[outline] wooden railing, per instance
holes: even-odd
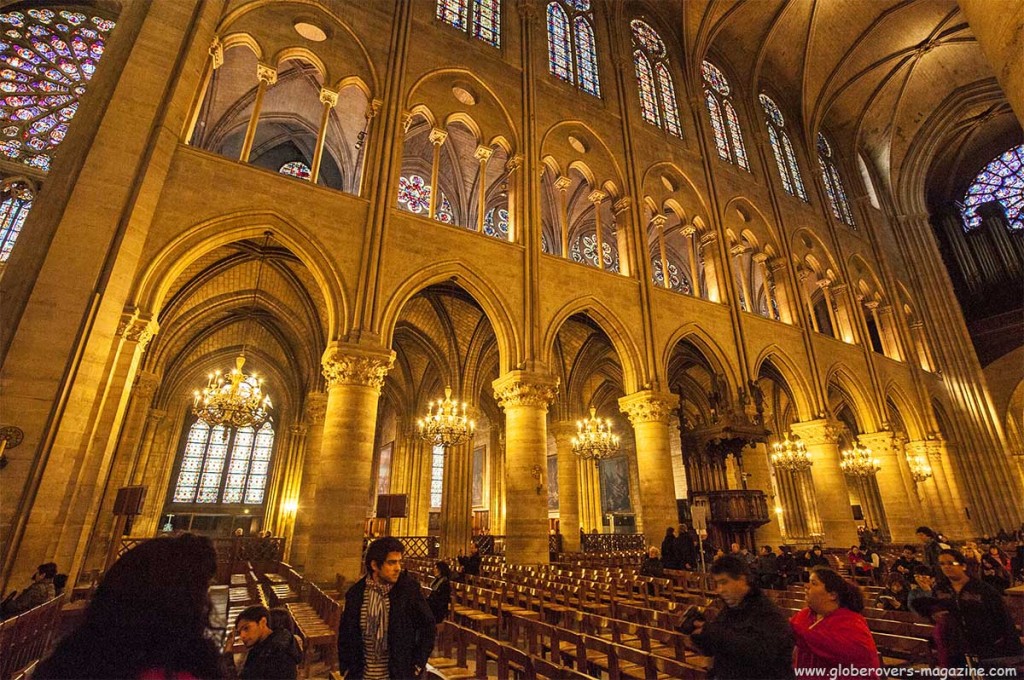
[[[210,539],[217,553],[219,562],[263,562],[282,561],[286,539],[278,537],[263,538],[253,537],[222,537]],[[146,537],[130,537],[122,539],[118,557],[144,542],[153,539]]]
[[[66,593],[22,614],[3,621],[0,625],[0,680],[7,680],[17,676],[20,672],[38,661],[47,653],[52,636],[58,625],[61,613],[61,608],[67,598]]]
[[[581,538],[581,550],[586,553],[596,552],[605,553],[625,551],[643,551],[646,547],[644,534],[583,534]]]

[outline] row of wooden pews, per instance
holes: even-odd
[[[68,597],[66,593],[21,614],[7,619],[0,623],[0,680],[10,680],[30,677],[36,665],[48,651],[59,622],[62,606]]]

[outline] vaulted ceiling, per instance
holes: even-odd
[[[706,57],[720,64],[747,94],[750,107],[758,92],[770,91],[808,141],[821,129],[835,137],[841,150],[857,149],[870,159],[905,211],[923,209],[925,200],[934,205],[959,197],[973,177],[990,158],[1022,140],[1021,128],[955,0],[709,0],[682,3],[682,41],[689,56],[689,81],[699,83],[699,63]]]

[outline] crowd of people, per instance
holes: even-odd
[[[717,596],[711,607],[691,609],[680,626],[693,650],[712,658],[712,678],[794,678],[797,669],[879,669],[879,654],[864,615],[865,602],[861,588],[832,569],[820,546],[796,554],[784,547],[763,546],[754,554],[734,542],[728,554],[718,548],[709,569]],[[216,573],[216,554],[210,540],[187,533],[146,541],[124,555],[108,571],[89,604],[82,621],[36,669],[35,678],[125,678],[195,680],[235,675],[209,634],[211,606],[208,589]],[[1012,568],[998,547],[954,549],[929,527],[918,528],[921,549],[906,544],[889,569],[875,607],[910,611],[934,623],[935,656],[942,667],[1010,666],[1024,663],[1020,634],[1000,592],[1013,581]],[[458,572],[446,561],[436,561],[427,598],[416,580],[403,568],[403,543],[386,536],[370,542],[364,558],[365,576],[347,590],[337,642],[337,660],[343,677],[370,680],[421,677],[441,623],[449,616],[453,580],[480,573],[481,555],[476,545],[457,558]],[[238,639],[248,651],[236,674],[242,678],[296,678],[303,647],[287,610],[252,606],[237,615],[227,647]],[[686,525],[667,531],[661,547],[651,546],[639,573],[661,577],[668,568],[697,568],[702,543]],[[7,601],[20,607],[54,597],[55,563],[40,565],[28,589]],[[805,580],[806,607],[788,619],[763,590]],[[883,568],[871,543],[849,553],[851,573]]]

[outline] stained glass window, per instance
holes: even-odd
[[[963,217],[965,229],[969,230],[980,226],[981,218],[976,209],[986,202],[997,201],[1003,206],[1009,228],[1015,230],[1024,230],[1024,144],[1010,149],[991,161],[977,176],[965,195],[963,203]]]
[[[633,55],[641,106],[642,115],[645,121],[665,129],[676,136],[682,136],[673,84],[667,66],[668,61],[666,47],[658,34],[648,23],[635,18],[631,23],[634,49]]]
[[[749,171],[750,167],[737,114],[730,99],[731,89],[723,73],[716,66],[705,60],[702,64],[702,73],[705,84],[705,99],[711,122],[718,154],[723,160],[727,160]]]
[[[509,212],[504,208],[491,208],[485,215],[483,227],[483,233],[489,236],[504,240],[508,240],[508,226]],[[497,219],[495,222],[495,215],[497,212]]]
[[[496,47],[500,47],[501,0],[436,0],[436,15],[437,19],[488,43]]]
[[[573,261],[594,267],[598,267],[597,252],[597,242],[595,234],[584,234],[577,238],[570,247],[570,257]],[[606,271],[619,272],[618,254],[607,241],[602,241],[603,264]]]
[[[641,105],[641,110],[644,120],[656,126],[660,126],[660,119],[652,69],[646,56],[641,50],[637,50],[633,53]]]
[[[116,25],[112,21],[74,11],[39,8],[0,14],[0,97],[0,155],[45,172],[49,170],[54,150],[64,138],[78,107],[78,103],[103,54],[109,34]]]
[[[283,164],[278,172],[295,177],[300,179],[309,180],[311,176],[311,168],[302,161],[293,161]]]
[[[430,485],[430,504],[431,510],[437,510],[441,508],[442,504],[444,465],[445,458],[444,453],[444,447],[440,445],[434,445],[432,452],[431,478]]]
[[[819,132],[817,139],[818,158],[823,181],[833,214],[835,218],[852,227],[854,223],[848,199],[841,179],[835,164],[831,147],[824,135]]]
[[[455,217],[450,203],[445,195],[441,192],[434,218],[437,220],[446,224],[453,224],[455,220]]]
[[[189,430],[173,499],[174,503],[241,503],[255,505],[263,504],[274,439],[274,429],[268,421],[257,433],[251,427],[230,429],[220,426],[213,427],[198,419]]]
[[[399,181],[398,201],[400,206],[409,211],[418,214],[426,212],[429,208],[431,187],[427,185],[422,177],[417,175],[402,176]]]
[[[691,289],[689,281],[686,277],[674,263],[669,260],[667,267],[669,275],[669,289],[686,294],[691,294]],[[654,283],[660,287],[665,287],[664,278],[664,274],[662,270],[662,262],[660,257],[656,256],[651,259],[652,267],[652,278]]]
[[[31,207],[34,196],[32,191],[24,182],[16,181],[9,184],[0,194],[0,263],[6,262],[10,255]]]
[[[765,113],[770,142],[784,189],[789,194],[807,201],[807,196],[788,134],[784,129],[785,120],[781,111],[775,102],[769,97],[763,93],[759,95],[759,100]]]
[[[600,87],[595,43],[589,2],[585,0],[552,0],[546,7],[549,62],[549,69],[552,74],[565,81],[574,84],[586,93],[600,98]]]

